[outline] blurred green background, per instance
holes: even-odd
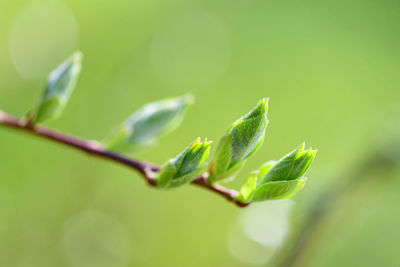
[[[189,111],[181,127],[173,133],[161,139],[158,146],[136,154],[137,158],[161,163],[179,152],[198,136],[218,140],[230,123],[252,108],[260,98],[270,96],[269,124],[265,143],[242,172],[236,185],[251,171],[267,160],[279,158],[304,141],[320,151],[308,175],[310,179],[305,189],[292,200],[268,202],[241,209],[204,190],[189,186],[166,192],[147,187],[137,174],[128,169],[13,130],[0,128],[0,266],[274,266],[274,258],[280,258],[279,249],[294,241],[290,237],[295,230],[302,232],[302,223],[327,189],[356,176],[362,176],[350,190],[332,195],[341,195],[318,225],[311,228],[314,232],[308,246],[297,254],[296,266],[399,266],[400,215],[398,204],[400,200],[400,173],[397,167],[380,165],[369,173],[367,157],[379,157],[382,144],[398,125],[400,86],[400,1],[344,0],[330,1],[192,0],[80,1],[76,0],[50,1],[0,0],[0,109],[19,116],[25,115],[35,104],[45,84],[47,74],[76,49],[84,53],[83,71],[73,96],[62,118],[48,126],[82,137],[100,140],[131,113],[147,102],[191,92],[196,95],[196,103]]]

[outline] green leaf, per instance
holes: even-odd
[[[225,134],[221,139],[216,151],[216,159],[210,169],[211,177],[209,178],[209,182],[213,182],[213,178],[218,177],[220,178],[226,174],[231,158],[231,157],[232,135],[233,134]]]
[[[182,97],[167,99],[151,103],[143,107],[134,113],[116,130],[108,137],[107,137],[103,143],[109,149],[122,152],[134,152],[144,147],[153,145],[157,138],[168,133],[177,128],[183,119],[187,107],[193,103],[193,98],[190,94]]]
[[[251,202],[256,202],[260,201],[271,200],[286,199],[291,197],[295,194],[300,190],[301,190],[308,178],[303,177],[303,178],[293,180],[285,181],[275,181],[266,183],[259,186],[255,189],[253,197]]]
[[[73,55],[62,63],[54,70],[50,73],[46,87],[44,92],[35,111],[31,114],[33,123],[37,123],[47,121],[58,118],[62,113],[72,93],[78,79],[81,68],[82,53],[76,51]]]
[[[232,135],[232,153],[231,158],[230,167],[234,165],[238,162],[246,159],[256,152],[262,143],[265,133],[268,122],[267,116],[268,104],[268,99],[262,99],[257,105],[251,112],[234,123],[231,127],[229,131]]]
[[[204,171],[206,160],[209,154],[211,142],[206,140],[203,142],[198,138],[182,152],[178,156],[173,159],[167,161],[162,167],[155,179],[156,183],[158,187],[167,188],[177,187],[189,183],[199,174]]]
[[[249,203],[251,202],[256,188],[258,172],[252,172],[243,185],[240,190],[239,195],[235,198],[238,200],[244,203]]]
[[[272,160],[270,161],[269,161],[265,163],[260,167],[258,176],[260,177],[264,177],[266,173],[267,173],[270,168],[276,164],[276,161]]]
[[[266,200],[272,200],[288,198],[292,196],[302,188],[307,180],[308,179],[303,176],[310,166],[315,156],[317,151],[312,149],[304,150],[305,145],[304,143],[278,161],[270,161],[264,164],[256,171],[254,171],[242,187],[238,196],[236,199],[242,202],[247,203]]]
[[[258,102],[255,108],[235,122],[228,129],[226,134],[222,137],[217,149],[215,161],[212,165],[211,174],[209,181],[213,182],[225,179],[236,175],[248,158],[258,150],[262,143],[265,135],[266,128],[268,124],[267,114],[268,108],[268,99],[264,98]]]
[[[300,146],[294,150],[286,155],[278,161],[268,168],[268,170],[264,172],[265,174],[261,179],[259,182],[262,183],[269,182],[267,181],[285,180],[289,177],[292,169],[293,169],[295,160],[297,155],[301,148],[301,146]]]
[[[162,166],[156,178],[156,182],[158,187],[167,187],[167,186],[175,175],[176,171],[176,169],[174,165],[174,161],[172,160],[170,160],[165,163]]]
[[[295,179],[304,175],[307,170],[308,170],[314,159],[316,155],[317,151],[318,150],[313,150],[310,148],[306,151],[299,152],[295,160],[293,168],[290,175],[289,179]]]
[[[263,184],[270,181],[293,180],[299,178],[304,175],[307,170],[310,166],[312,162],[315,157],[317,151],[311,149],[304,151],[305,144],[303,143],[294,150],[286,155],[278,161],[272,165],[268,167],[267,171],[262,171],[260,178],[259,183]]]

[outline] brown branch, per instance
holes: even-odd
[[[37,136],[63,144],[110,161],[116,162],[131,168],[140,173],[150,186],[156,186],[155,179],[154,180],[155,174],[160,168],[158,165],[133,159],[122,154],[107,150],[97,141],[87,140],[68,135],[39,125],[31,125],[27,119],[22,119],[15,117],[0,110],[0,125],[24,131],[33,135]],[[192,180],[192,184],[212,191],[224,197],[224,198],[240,207],[244,207],[249,204],[237,201],[234,197],[238,195],[238,192],[234,190],[228,189],[219,185],[208,183],[208,172]]]
[[[206,173],[199,177],[198,177],[192,181],[192,184],[197,185],[210,190],[224,197],[229,201],[234,203],[235,204],[240,207],[245,207],[249,205],[248,203],[241,202],[235,199],[235,198],[238,194],[239,193],[235,190],[229,189],[224,187],[217,184],[210,184],[207,179],[208,177],[208,173]]]

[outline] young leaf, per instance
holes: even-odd
[[[224,136],[222,138],[218,146],[215,160],[210,171],[211,175],[209,181],[213,182],[225,179],[234,176],[241,168],[249,157],[258,150],[262,143],[265,135],[266,128],[268,124],[267,114],[268,108],[268,99],[266,98],[260,100],[254,109],[231,125]]]
[[[243,185],[240,190],[239,193],[238,197],[236,199],[244,203],[249,203],[251,202],[255,192],[257,184],[257,180],[258,172],[256,171],[257,172],[252,172]]]
[[[265,163],[260,167],[258,175],[260,177],[264,177],[267,172],[270,168],[276,164],[276,161],[272,160],[270,161],[269,161]]]
[[[279,181],[269,182],[265,184],[260,185],[256,188],[251,202],[255,202],[269,200],[273,200],[286,199],[291,197],[299,191],[301,190],[308,178],[303,178],[286,181]]]
[[[37,123],[51,120],[59,117],[64,109],[75,86],[81,69],[81,64],[82,54],[76,51],[73,55],[62,63],[54,70],[50,73],[45,90],[42,95],[36,110],[31,114],[33,123]]]
[[[176,157],[172,159],[167,161],[162,167],[155,179],[157,186],[163,188],[168,188],[177,187],[186,184],[190,182],[198,175],[204,170],[205,165],[205,161],[208,156],[211,142],[206,140],[202,143],[199,137],[181,153]]]
[[[183,119],[187,107],[193,103],[193,98],[190,94],[186,96],[158,101],[149,104],[143,107],[134,113],[115,131],[104,141],[105,146],[109,149],[122,152],[134,152],[141,148],[152,145],[157,138],[177,128]]]
[[[237,198],[240,201],[247,203],[259,201],[282,199],[291,197],[303,187],[308,178],[303,177],[303,176],[310,166],[315,156],[317,151],[312,149],[304,150],[304,143],[278,161],[270,161],[264,164],[259,170],[253,173],[257,173],[256,183],[254,186],[250,186],[248,181],[243,185]]]
[[[310,166],[312,162],[315,157],[317,150],[307,149],[309,150],[304,150],[305,144],[303,143],[294,150],[286,155],[278,161],[273,164],[265,173],[260,179],[260,183],[265,183],[271,181],[287,180],[291,180],[296,179],[302,176],[307,170]]]

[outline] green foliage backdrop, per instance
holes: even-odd
[[[36,103],[46,82],[47,74],[76,49],[82,50],[84,57],[80,79],[62,118],[47,125],[86,138],[101,139],[113,127],[145,103],[190,92],[196,95],[196,103],[188,110],[182,126],[173,133],[161,139],[158,146],[137,155],[141,158],[160,163],[181,151],[199,135],[216,141],[232,122],[246,112],[262,97],[270,97],[267,134],[262,147],[241,173],[240,184],[249,172],[257,168],[268,159],[277,159],[304,141],[319,149],[318,157],[310,171],[307,187],[291,203],[290,224],[295,228],[319,193],[359,167],[361,161],[377,148],[388,127],[399,125],[400,67],[399,1],[346,0],[332,1],[193,1],[182,0],[110,1],[10,1],[0,0],[0,108],[21,117]],[[0,128],[0,266],[247,266],[268,264],[266,247],[272,244],[268,237],[277,232],[271,222],[275,204],[259,204],[256,213],[238,208],[209,193],[191,187],[165,192],[150,189],[132,171],[39,139]],[[399,172],[369,172],[366,181],[337,203],[335,211],[325,218],[302,260],[304,266],[392,266],[400,261],[397,248],[400,235],[398,205],[400,194]],[[252,237],[252,243],[241,242],[240,234]],[[251,230],[262,229],[253,236]],[[259,225],[248,230],[247,225]]]

